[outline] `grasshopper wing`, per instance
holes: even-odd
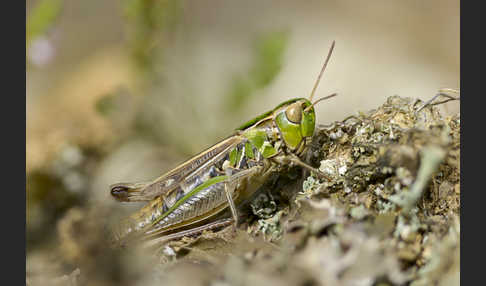
[[[211,163],[220,159],[226,155],[230,150],[246,138],[238,135],[233,135],[212,146],[179,165],[175,168],[149,183],[118,183],[110,186],[110,191],[113,197],[120,201],[126,202],[145,201],[149,201],[158,196],[164,196],[169,193],[180,185],[182,181],[201,170],[207,168]]]

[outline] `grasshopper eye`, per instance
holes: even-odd
[[[296,102],[297,103],[292,104],[286,109],[285,114],[288,120],[294,123],[300,124],[302,119],[302,108],[301,104]]]

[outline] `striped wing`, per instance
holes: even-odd
[[[150,183],[120,183],[110,186],[111,194],[118,200],[127,202],[136,201],[149,201],[158,196],[165,196],[179,187],[182,182],[194,175],[211,166],[212,162],[216,161],[227,155],[229,151],[246,138],[238,135],[232,135],[189,159],[170,171],[164,174]]]

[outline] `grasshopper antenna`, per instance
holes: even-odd
[[[314,106],[321,101],[331,98],[338,95],[337,93],[335,93],[331,94],[331,95],[320,98],[313,103],[309,106],[304,109],[304,112],[306,112],[312,108]]]
[[[320,72],[312,90],[309,100],[310,101],[311,101],[318,86],[321,78],[329,60],[335,45],[335,41],[333,41],[327,56],[325,61]]]

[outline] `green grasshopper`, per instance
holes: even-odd
[[[148,204],[124,220],[112,231],[114,243],[123,245],[134,238],[153,242],[169,240],[231,224],[238,225],[237,203],[248,197],[273,173],[295,165],[300,166],[326,178],[323,174],[300,159],[306,153],[315,129],[315,116],[314,105],[323,100],[338,95],[334,94],[319,99],[312,103],[311,101],[334,48],[333,42],[309,98],[297,98],[286,101],[237,128],[234,134],[193,157],[150,183],[120,183],[110,186],[111,195],[121,202],[147,201]],[[210,220],[229,207],[232,217],[215,221]]]

